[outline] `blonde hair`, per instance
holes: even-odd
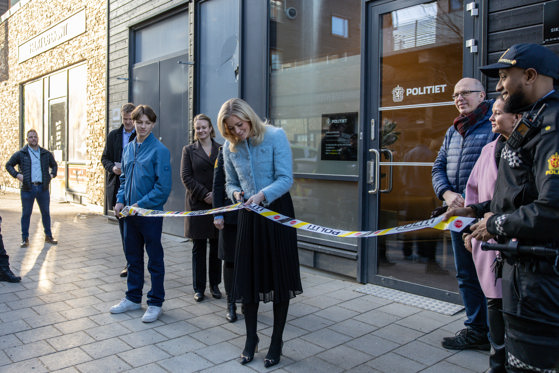
[[[259,117],[248,103],[239,98],[234,98],[225,102],[222,106],[218,114],[218,127],[222,136],[230,142],[230,146],[229,149],[233,152],[235,152],[235,146],[241,142],[234,134],[230,132],[228,127],[225,122],[229,117],[235,116],[241,120],[250,123],[250,131],[249,136],[251,139],[251,144],[256,145],[260,144],[263,141],[266,130],[266,124]]]
[[[215,132],[210,118],[206,115],[202,113],[197,115],[193,118],[192,124],[193,122],[193,128],[194,134],[193,138],[196,142],[198,139],[196,133],[196,131],[194,127],[196,126],[196,122],[200,120],[203,120],[208,122],[210,131],[210,138],[214,138],[215,136]]]

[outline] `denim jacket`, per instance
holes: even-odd
[[[237,191],[244,191],[244,198],[247,199],[261,191],[265,194],[264,205],[267,205],[288,192],[293,182],[291,149],[286,134],[282,129],[267,125],[263,141],[257,145],[253,145],[251,139],[243,141],[237,144],[234,152],[230,150],[230,144],[227,140],[223,147],[224,162],[226,174],[226,191],[229,198],[234,201],[233,193]]]

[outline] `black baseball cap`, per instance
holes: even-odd
[[[532,68],[536,70],[538,74],[545,75],[557,80],[559,79],[559,57],[546,47],[536,44],[515,44],[505,51],[496,63],[480,67],[481,72],[488,76],[497,78],[499,69],[505,69],[513,67],[517,67],[525,69]]]

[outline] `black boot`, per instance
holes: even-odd
[[[274,303],[273,307],[274,319],[273,331],[270,346],[268,352],[264,360],[264,366],[268,368],[278,364],[280,361],[280,357],[282,353],[283,343],[282,337],[287,317],[288,309],[289,305],[289,301],[285,301],[287,302]]]
[[[254,357],[254,353],[258,351],[258,347],[259,339],[257,335],[257,322],[258,302],[253,304],[245,304],[245,323],[247,335],[244,349],[241,355],[240,363],[244,365],[252,361]]]
[[[502,299],[496,298],[487,298],[487,304],[489,327],[489,333],[490,335],[489,340],[492,347],[489,360],[490,364],[490,373],[506,373],[505,365],[506,363],[505,340],[505,325],[501,309],[502,307]]]
[[[10,270],[9,266],[3,266],[1,267],[0,268],[0,281],[4,281],[12,283],[16,283],[21,281],[21,277],[17,276]]]
[[[237,321],[236,306],[237,305],[233,302],[229,302],[228,305],[228,310],[226,315],[226,319],[230,322],[234,322]]]

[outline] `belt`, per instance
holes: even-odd
[[[33,182],[30,184],[37,186],[38,185],[42,185],[42,182]]]

